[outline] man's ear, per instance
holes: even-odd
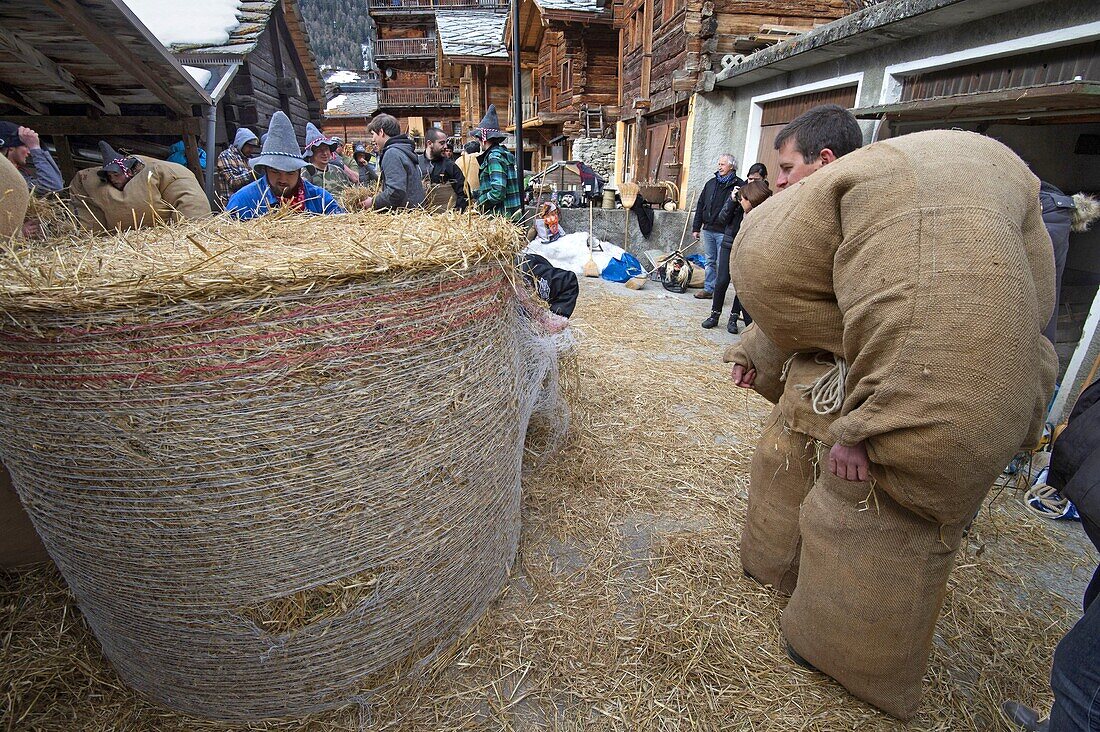
[[[831,149],[827,148],[823,148],[820,152],[819,156],[821,160],[822,165],[828,164],[837,160],[838,158]]]

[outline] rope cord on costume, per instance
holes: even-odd
[[[356,281],[302,293],[257,295],[224,302],[184,302],[140,311],[130,308],[64,315],[42,312],[0,326],[0,455],[12,473],[14,486],[110,661],[127,683],[165,706],[227,722],[302,715],[367,699],[371,691],[419,669],[474,623],[503,587],[519,541],[520,479],[528,421],[541,413],[550,430],[540,444],[553,451],[568,425],[568,411],[558,389],[558,356],[573,345],[570,333],[548,336],[521,314],[501,267],[488,263],[467,271],[431,271],[399,280]]]
[[[811,384],[805,385],[796,385],[799,390],[810,402],[815,413],[821,415],[836,414],[842,409],[845,398],[845,386],[848,370],[847,361],[838,355],[819,352],[815,356],[815,364],[826,365],[832,362],[832,366]],[[792,362],[799,353],[794,353],[783,365],[780,376],[780,381],[785,383],[788,379]]]

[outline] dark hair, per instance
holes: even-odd
[[[750,176],[755,173],[760,175],[762,179],[767,179],[768,175],[768,171],[765,164],[758,162],[748,168],[746,175]]]
[[[778,134],[775,140],[775,149],[780,150],[787,141],[793,138],[796,150],[801,154],[806,163],[812,163],[820,157],[821,149],[830,149],[837,157],[841,157],[861,147],[863,143],[863,136],[857,121],[850,111],[838,105],[830,104],[815,107],[800,115],[784,127]]]
[[[442,129],[432,126],[426,131],[425,136],[426,141],[430,142],[434,142],[438,140],[441,140],[447,137],[446,133]]]
[[[388,114],[383,113],[375,116],[367,125],[367,132],[372,133],[380,131],[388,137],[394,137],[401,134],[400,126],[396,118]]]
[[[476,141],[471,141],[466,143],[463,147],[464,152],[471,154],[478,154],[481,150],[481,146],[480,142]]]
[[[770,197],[774,193],[765,181],[761,180],[754,180],[747,183],[738,190],[741,198],[748,200],[754,207],[760,205]]]

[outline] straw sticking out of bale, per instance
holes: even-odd
[[[518,543],[520,466],[531,413],[544,412],[558,438],[567,418],[557,392],[557,346],[520,313],[507,269],[515,244],[514,229],[494,219],[409,216],[403,219],[363,214],[337,218],[283,217],[242,225],[220,219],[37,250],[10,251],[0,264],[0,428],[10,437],[0,447],[18,493],[110,661],[129,685],[168,707],[219,720],[246,720],[299,715],[342,705],[426,663],[478,618],[504,584]]]
[[[0,578],[0,624],[10,630],[0,668],[0,688],[7,688],[13,728],[69,732],[77,725],[88,732],[128,729],[168,732],[341,732],[352,729],[416,732],[459,729],[740,730],[776,732],[1008,730],[995,711],[1003,698],[1016,698],[1043,709],[1050,705],[1048,685],[1052,647],[1080,613],[1078,601],[1094,557],[1070,539],[1077,528],[1043,523],[1019,511],[1010,492],[994,494],[975,522],[951,583],[926,683],[927,698],[917,718],[906,727],[867,707],[822,676],[800,670],[786,659],[777,623],[784,601],[741,576],[737,552],[750,456],[768,411],[765,402],[730,385],[728,367],[718,363],[716,344],[692,330],[652,318],[652,300],[632,295],[613,296],[596,286],[583,288],[574,325],[584,333],[577,357],[572,435],[565,451],[524,475],[522,542],[512,577],[500,599],[467,635],[426,667],[417,682],[392,685],[360,705],[294,722],[223,726],[160,710],[126,689],[105,662],[60,580],[49,572]]]

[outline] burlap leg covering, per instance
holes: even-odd
[[[801,508],[802,549],[799,582],[782,617],[782,632],[796,652],[861,699],[904,721],[913,717],[919,705],[935,624],[945,596],[947,579],[962,536],[963,524],[944,526],[923,519],[896,503],[880,481],[869,501],[870,483],[843,481],[824,469]]]
[[[773,412],[759,442],[752,461],[748,497],[748,512],[742,535],[740,553],[743,567],[753,578],[786,594],[793,592],[797,581],[800,549],[799,507],[814,484],[814,442],[809,436],[789,429],[782,418],[778,406]]]

